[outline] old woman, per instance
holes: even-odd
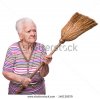
[[[36,25],[31,19],[27,18],[22,18],[16,22],[16,29],[19,35],[20,41],[16,42],[9,47],[7,51],[3,68],[3,75],[9,80],[10,80],[8,92],[8,94],[16,94],[16,92],[19,88],[20,85],[24,85],[22,86],[27,87],[19,94],[46,94],[45,89],[45,85],[44,76],[46,76],[48,74],[49,70],[48,64],[51,62],[52,58],[51,56],[47,55],[46,54],[46,50],[43,44],[36,42],[37,38],[37,32]],[[36,74],[31,80],[29,77],[30,75],[40,66],[41,62],[45,62],[46,63]]]

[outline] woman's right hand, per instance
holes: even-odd
[[[30,82],[31,84],[31,79],[26,77],[23,77],[21,81],[21,84],[25,87],[27,87]]]

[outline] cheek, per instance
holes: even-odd
[[[20,34],[19,36],[20,40],[23,40],[24,39],[24,35]]]
[[[30,36],[26,35],[28,36],[25,36],[25,39],[28,40]]]
[[[37,34],[36,33],[35,38],[37,38]]]
[[[23,35],[23,40],[26,40],[27,41],[29,37],[28,35]]]

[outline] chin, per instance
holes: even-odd
[[[33,43],[37,41],[35,40],[30,40],[29,43]]]

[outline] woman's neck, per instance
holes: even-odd
[[[33,43],[29,43],[22,41],[20,41],[21,43],[22,48],[26,50],[27,52],[28,50],[33,48]]]

